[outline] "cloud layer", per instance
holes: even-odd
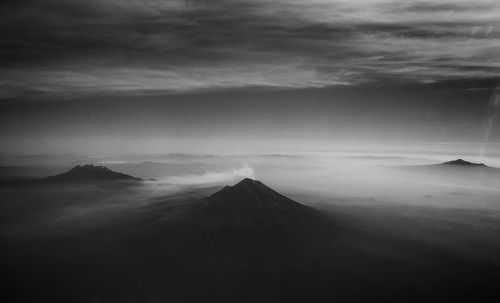
[[[318,87],[343,84],[357,84],[374,81],[436,82],[441,80],[497,77],[500,71],[500,2],[493,0],[466,1],[462,0],[429,1],[364,0],[337,1],[317,0],[309,1],[287,0],[268,1],[260,0],[169,1],[153,0],[98,0],[76,1],[71,0],[19,1],[6,0],[0,4],[1,45],[0,76],[1,98],[44,94],[144,93],[189,91],[203,89],[246,87]]]

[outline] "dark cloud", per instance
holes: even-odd
[[[479,2],[481,3],[453,1],[441,3],[436,1],[420,1],[415,3],[411,3],[408,5],[402,5],[400,9],[404,12],[405,11],[413,11],[421,13],[432,12],[459,12],[461,11],[466,12],[483,12],[490,9],[494,6],[492,2]]]
[[[79,94],[117,92],[174,91],[255,86],[278,87],[311,87],[341,84],[356,84],[390,78],[411,81],[440,81],[445,79],[486,78],[496,77],[500,69],[500,7],[494,1],[482,0],[473,5],[464,1],[448,1],[437,4],[428,1],[404,2],[386,0],[324,1],[267,1],[253,0],[223,1],[174,1],[90,0],[86,1],[54,0],[40,1],[2,1],[0,17],[0,85],[3,99],[23,95],[29,91],[51,94]]]

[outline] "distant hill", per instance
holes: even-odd
[[[454,160],[436,164],[424,165],[416,165],[392,166],[393,169],[396,169],[407,173],[416,174],[433,177],[444,177],[456,181],[465,182],[469,184],[472,182],[489,182],[493,180],[498,180],[500,177],[500,168],[492,167],[482,163],[477,163],[471,162],[461,159]]]
[[[442,172],[449,171],[472,172],[480,172],[499,173],[500,169],[495,167],[488,166],[483,163],[477,163],[471,162],[461,159],[454,160],[436,164],[422,165],[412,165],[392,166],[395,168],[400,168],[412,170],[421,170],[444,171]]]
[[[458,159],[456,160],[450,161],[439,164],[440,165],[454,166],[469,167],[483,167],[487,168],[488,166],[483,163],[475,163],[466,161],[462,159]]]
[[[461,159],[457,159],[455,160],[449,161],[438,164],[429,165],[415,166],[415,167],[427,168],[434,171],[438,172],[440,171],[444,173],[449,172],[470,175],[468,174],[473,174],[500,175],[500,169],[498,168],[489,166],[483,163],[477,163],[471,162]]]
[[[142,179],[138,178],[125,174],[113,171],[103,166],[85,165],[82,166],[78,165],[68,171],[57,175],[44,178],[43,181],[48,182],[81,182],[104,181],[142,181]]]

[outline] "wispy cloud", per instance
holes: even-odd
[[[170,1],[95,0],[80,2],[65,0],[42,1],[2,1],[0,17],[1,33],[0,85],[3,98],[43,93],[47,94],[130,93],[184,91],[204,89],[258,86],[267,87],[311,87],[362,83],[381,79],[428,82],[450,79],[498,77],[500,69],[500,5],[498,1],[480,0],[473,3],[464,0],[428,1],[365,0],[337,1],[318,0],[308,1],[289,0],[267,1],[262,0]]]
[[[223,184],[227,184],[231,182],[237,181],[244,178],[255,178],[255,173],[252,167],[245,163],[241,168],[228,170],[227,171],[209,172],[199,175],[188,175],[168,177],[163,179],[160,181],[171,185],[183,186],[188,185],[206,185]]]

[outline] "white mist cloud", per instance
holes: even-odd
[[[224,183],[224,184],[233,182],[243,178],[255,178],[255,174],[254,169],[247,164],[244,164],[241,168],[224,171],[216,172],[209,172],[199,175],[191,175],[175,176],[162,179],[161,181],[169,184],[178,185],[200,185],[219,184]]]

